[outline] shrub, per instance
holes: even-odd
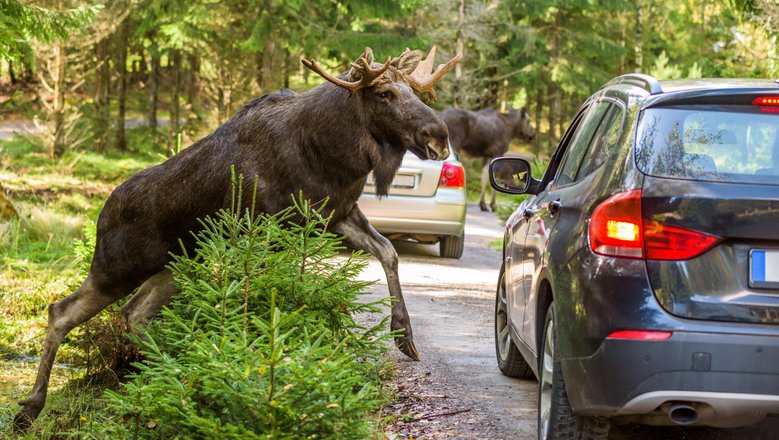
[[[329,218],[299,199],[293,207],[274,216],[252,214],[253,209],[224,211],[202,221],[203,229],[195,237],[196,253],[175,258],[170,268],[181,291],[162,312],[162,318],[151,323],[140,343],[145,359],[120,392],[106,391],[106,409],[78,430],[81,437],[110,438],[361,438],[370,437],[377,423],[369,417],[382,404],[381,373],[386,346],[384,337],[376,337],[383,323],[371,328],[363,328],[352,319],[354,313],[378,310],[378,304],[362,304],[356,300],[367,284],[354,280],[365,264],[360,253],[338,260],[332,258],[343,249],[341,239],[325,231]]]

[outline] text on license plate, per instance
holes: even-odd
[[[415,176],[411,175],[397,174],[393,180],[391,187],[396,188],[415,188]],[[375,186],[375,181],[372,174],[370,174],[367,179],[366,182],[367,185]]]
[[[750,252],[750,278],[749,283],[750,287],[763,288],[779,288],[779,251],[753,249]]]

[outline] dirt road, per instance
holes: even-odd
[[[385,409],[393,420],[386,432],[388,439],[430,438],[495,439],[536,439],[536,381],[512,379],[502,376],[496,366],[493,337],[493,313],[495,289],[501,257],[499,252],[488,247],[488,243],[503,236],[502,224],[490,213],[481,213],[476,206],[470,206],[467,215],[465,252],[460,260],[439,259],[437,246],[395,243],[400,259],[400,276],[406,302],[411,317],[416,345],[421,357],[421,362],[411,362],[394,349],[392,355],[397,365],[397,376],[394,383],[399,400]],[[636,425],[615,426],[610,440],[675,439],[720,440],[779,439],[779,418],[772,418],[751,427],[727,430],[707,428],[647,427]],[[366,280],[377,280],[369,299],[377,299],[387,294],[383,271],[377,261],[372,260],[361,277]]]
[[[395,383],[400,398],[398,404],[387,409],[398,418],[386,434],[400,438],[501,438],[528,439],[536,437],[536,382],[512,379],[502,376],[496,368],[492,325],[495,287],[501,258],[499,252],[488,247],[489,242],[502,237],[502,224],[490,213],[483,213],[471,205],[467,214],[465,251],[460,260],[438,258],[438,246],[396,243],[401,262],[399,271],[407,307],[410,312],[416,345],[421,357],[421,362],[408,361],[402,354],[392,352],[399,368]],[[369,268],[361,275],[364,280],[380,280],[372,289],[375,299],[387,294],[383,271],[377,261],[371,261]]]

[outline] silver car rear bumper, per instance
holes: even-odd
[[[390,195],[380,200],[373,194],[367,193],[362,195],[358,202],[359,209],[364,212],[373,226],[383,234],[401,233],[406,234],[427,234],[439,236],[461,236],[464,230],[466,207],[466,199],[465,192],[461,189],[439,188],[434,196],[428,197]]]

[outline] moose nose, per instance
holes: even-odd
[[[428,154],[428,158],[434,160],[444,160],[449,156],[448,141],[448,130],[446,125],[442,122],[425,125],[419,132],[421,142],[420,143],[425,146]]]

